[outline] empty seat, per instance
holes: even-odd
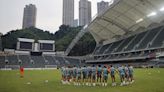
[[[19,58],[21,61],[22,62],[21,65],[26,68],[34,68],[35,66],[33,65],[35,64],[31,62],[31,59],[29,55],[19,55]]]
[[[108,46],[109,48],[111,44],[109,44],[102,46],[102,47],[97,54],[103,54],[106,49],[108,49]]]
[[[98,54],[100,49],[101,49],[101,46],[97,46],[99,47],[96,47],[93,54]]]
[[[45,62],[43,57],[41,56],[31,56],[31,61],[32,59],[36,68],[44,68],[45,66]]]
[[[133,40],[127,47],[124,51],[128,51],[133,50],[134,47],[140,42],[147,32],[147,31],[140,33],[136,35],[135,39],[133,39]]]
[[[65,60],[69,61],[71,65],[79,65],[80,64],[80,60],[79,59],[69,58],[65,57]]]
[[[119,40],[121,41],[114,42],[110,47],[111,48],[107,48],[109,49],[104,53],[106,54],[110,54],[113,50],[114,52],[114,48],[115,50],[119,45],[119,43],[120,45],[123,40]]]
[[[161,29],[163,27],[160,27],[153,29],[149,31],[148,30],[148,34],[144,36],[147,36],[142,40],[140,44],[138,44],[139,46],[135,49],[144,49],[148,46],[149,42],[151,42],[156,35]]]
[[[52,57],[54,56],[44,56],[44,57],[46,61],[46,63],[45,61],[46,65],[57,65],[56,60]]]
[[[11,65],[19,65],[17,56],[15,55],[11,55],[13,56],[6,56],[6,60],[8,60],[8,64]]]
[[[55,59],[59,62],[61,66],[66,65],[65,60],[64,61],[63,57],[55,56]]]
[[[127,46],[130,41],[131,43],[131,40],[136,36],[132,36],[127,38],[126,38],[123,42],[117,49],[115,52],[120,52]]]
[[[162,47],[164,42],[164,29],[162,29],[161,32],[160,32],[152,43],[153,44],[149,47],[153,48],[158,47]]]
[[[4,68],[5,66],[5,57],[4,56],[0,56],[0,68]]]

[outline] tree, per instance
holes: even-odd
[[[19,38],[25,38],[34,39],[35,41],[40,40],[55,40],[55,43],[56,51],[65,51],[71,42],[82,28],[83,27],[70,27],[65,25],[61,25],[59,28],[59,30],[54,33],[50,33],[49,31],[45,31],[40,29],[34,28],[33,27],[25,29],[17,30],[13,30],[2,36],[2,42],[3,48],[16,49],[16,45],[18,37]],[[94,50],[95,44],[95,42],[91,34],[87,33],[82,38],[77,44],[73,50],[72,50],[70,55],[84,55],[90,53]]]

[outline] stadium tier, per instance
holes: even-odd
[[[22,66],[26,66],[27,68],[34,67],[33,63],[30,61],[32,61],[29,55],[20,55],[19,57],[19,61],[17,62],[23,62],[21,64]]]
[[[0,56],[0,68],[8,68],[17,69],[21,66],[25,68],[54,68],[61,67],[67,65],[65,66],[72,65],[79,65],[81,64],[81,60],[69,57],[52,56],[39,56],[23,55],[11,55],[9,56]]]
[[[5,61],[8,62],[8,65],[18,65],[19,64],[18,59],[16,55],[12,55],[14,56],[6,56]]]
[[[63,57],[60,57],[56,56],[58,57],[54,57],[59,63],[60,61],[60,65],[62,65],[62,66],[66,64],[65,61]]]
[[[134,34],[130,36],[116,41],[108,44],[102,45],[97,46],[94,51],[92,55],[93,57],[87,60],[86,62],[89,63],[110,63],[116,61],[114,62],[124,61],[141,60],[150,60],[156,58],[156,53],[160,51],[161,52],[163,52],[164,48],[164,44],[163,46],[164,40],[164,36],[163,38],[164,32],[164,26],[162,25],[160,25],[155,27],[150,29],[150,28],[146,30],[139,33]]]
[[[43,56],[45,60],[46,65],[58,65],[57,61],[52,57],[54,56]]]
[[[43,57],[41,56],[31,56],[31,60],[34,62],[35,68],[44,68],[45,67],[44,64],[45,66],[45,61]]]
[[[0,68],[4,68],[5,66],[5,57],[4,56],[0,56]]]

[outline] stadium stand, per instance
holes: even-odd
[[[92,54],[94,58],[86,61],[88,63],[94,63],[98,62],[105,63],[111,63],[121,61],[123,62],[128,61],[128,63],[134,60],[137,62],[141,60],[149,61],[150,58],[150,60],[156,58],[156,52],[157,52],[163,48],[163,41],[164,39],[162,37],[164,25],[155,27],[139,33],[137,33],[133,35],[119,40],[105,45],[103,45],[100,47],[96,47],[93,54],[92,52]],[[137,66],[145,65],[149,66],[153,66],[157,65],[157,62],[147,62],[143,63],[137,64]],[[157,47],[159,48],[154,48]],[[99,49],[100,48],[102,49]]]
[[[5,66],[5,57],[4,56],[0,56],[0,68],[4,68]]]
[[[95,54],[97,54],[101,48],[101,46],[97,46],[93,52]]]
[[[155,38],[152,42],[151,46],[149,47],[151,48],[155,48],[162,47],[162,46],[164,42],[163,35],[164,35],[164,31],[163,27],[161,31],[159,31],[159,32]]]
[[[31,56],[31,60],[34,62],[35,68],[44,68],[45,66],[45,62],[43,57],[41,56]]]
[[[48,55],[43,56],[39,56],[23,55],[9,55],[7,56],[0,56],[0,68],[10,68],[15,69],[20,67],[21,66],[25,68],[44,68],[57,67],[61,67],[67,65],[77,65],[81,64],[81,60],[69,57],[54,56]]]
[[[46,65],[57,65],[56,60],[53,60],[55,59],[51,56],[42,56],[46,59],[45,60]]]
[[[29,68],[33,68],[34,66],[34,62],[33,64],[29,55],[19,55],[19,58],[22,63],[20,64],[24,67]]]
[[[60,66],[62,66],[66,65],[66,63],[63,57],[56,56],[54,57],[59,63],[60,61]]]
[[[7,60],[9,65],[19,65],[17,56],[15,55],[10,55],[12,56],[7,56],[6,59]]]
[[[70,64],[70,62],[73,63],[75,65],[80,65],[81,62],[79,60],[72,58],[67,58],[66,56],[65,60],[69,61]]]
[[[81,64],[81,60],[79,59],[74,58],[60,55],[56,56],[55,53],[55,49],[54,45],[55,41],[49,40],[38,40],[39,43],[35,43],[34,40],[35,39],[18,38],[17,46],[17,50],[11,49],[7,49],[3,51],[5,52],[0,52],[0,68],[9,69],[17,69],[21,67],[27,68],[31,69],[36,68],[40,69],[45,68],[58,68],[64,66],[73,65],[77,65]]]
[[[111,45],[109,44],[102,46],[98,53],[96,54],[103,54],[106,49]]]
[[[109,48],[106,52],[105,54],[108,54],[114,51],[115,51],[115,49],[119,46],[120,42],[121,44],[123,40],[119,40],[121,41],[117,41],[113,43],[112,44],[110,48],[109,46]]]
[[[125,47],[134,37],[135,36],[132,36],[128,38],[123,41],[122,42],[120,45],[120,47],[119,45],[115,52],[121,52]]]
[[[155,28],[149,31],[149,29],[147,35],[144,36],[143,40],[139,41],[141,42],[139,43],[137,48],[135,49],[144,49],[148,47],[149,43],[150,42],[151,42],[158,32],[161,32],[159,31],[163,28],[161,26],[156,28]]]
[[[139,43],[142,38],[144,37],[147,32],[148,31],[144,32],[143,32],[139,34],[137,34],[133,41],[129,44],[125,50],[125,51],[129,51],[134,49],[135,45]]]

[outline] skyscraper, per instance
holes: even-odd
[[[86,25],[87,24],[91,21],[91,2],[87,0],[80,0],[79,3],[79,25],[82,26]]]
[[[64,25],[68,25],[72,27],[74,26],[74,0],[63,0],[63,20],[62,20]]]
[[[97,5],[97,13],[98,15],[101,14],[102,10],[103,11],[108,7],[109,3],[110,2],[100,1],[102,2],[98,2]]]
[[[36,6],[32,4],[28,4],[30,5],[26,5],[26,7],[24,9],[23,21],[23,25],[22,28],[25,29],[23,28],[35,27],[36,23],[36,19],[37,11]]]
[[[77,27],[78,25],[78,19],[74,19],[74,27]]]

